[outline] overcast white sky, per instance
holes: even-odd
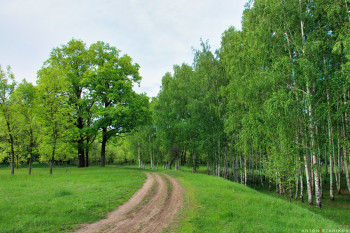
[[[117,47],[123,54],[127,54],[141,66],[140,73],[143,78],[137,92],[145,92],[150,96],[156,96],[159,90],[162,76],[167,72],[172,70],[174,64],[188,63],[192,65],[193,55],[192,47],[199,48],[201,39],[208,40],[213,50],[220,48],[221,34],[231,26],[241,29],[241,19],[245,4],[248,0],[0,0],[0,64],[4,70],[10,64],[18,82],[25,78],[32,83],[36,83],[36,73],[49,56],[51,50],[55,47],[65,44],[73,38],[82,40],[89,45],[97,41],[103,41]]]

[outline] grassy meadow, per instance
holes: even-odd
[[[315,196],[314,199],[314,205],[309,206],[307,202],[307,196],[306,183],[304,186],[304,202],[300,202],[299,196],[297,200],[292,199],[291,202],[292,203],[299,206],[321,215],[326,218],[338,223],[350,230],[350,197],[346,182],[345,175],[342,177],[341,190],[341,194],[337,194],[335,183],[334,186],[334,194],[335,200],[331,201],[329,193],[330,186],[329,183],[329,173],[326,179],[323,180],[323,190],[322,209],[315,208]],[[279,194],[275,192],[275,185],[273,185],[271,190],[268,189],[268,179],[264,183],[264,188],[261,186],[257,171],[255,171],[256,184],[247,184],[252,188],[260,192],[285,201],[289,201],[286,196]],[[198,173],[206,174],[207,170],[206,166],[201,166],[196,169]],[[191,167],[185,166],[181,168],[184,171],[189,172],[193,171]],[[323,176],[324,174],[324,167],[322,167]],[[293,190],[293,199],[295,194]]]
[[[32,175],[27,175],[27,169],[18,169],[12,177],[8,168],[0,168],[0,232],[68,232],[74,230],[82,223],[90,223],[102,218],[117,206],[129,199],[132,194],[141,187],[146,177],[143,170],[139,170],[134,167],[115,167],[109,166],[105,168],[93,167],[80,169],[76,168],[55,168],[54,173],[50,177],[48,168],[35,168]],[[176,221],[165,231],[170,232],[306,232],[320,232],[320,229],[327,230],[343,230],[340,232],[349,232],[349,204],[348,199],[337,198],[335,202],[329,203],[328,199],[324,199],[324,206],[321,210],[294,202],[288,202],[280,196],[272,193],[264,193],[224,179],[203,174],[192,174],[191,172],[165,171],[159,169],[153,172],[164,172],[176,177],[185,189],[185,203]]]
[[[14,176],[10,176],[10,169],[0,168],[0,232],[4,233],[37,232],[65,232],[70,231],[78,227],[80,223],[90,223],[102,218],[108,212],[114,209],[119,205],[129,199],[132,194],[141,187],[146,177],[143,173],[136,170],[115,168],[111,167],[102,168],[94,167],[78,169],[69,167],[66,173],[66,168],[54,168],[53,175],[49,175],[49,168],[35,168],[32,175],[27,174],[27,169],[23,169],[16,170]]]
[[[186,202],[182,212],[180,214],[178,222],[174,223],[172,227],[167,230],[170,232],[268,232],[308,232],[320,232],[320,229],[326,230],[345,230],[342,232],[349,232],[349,230],[337,223],[307,209],[285,200],[261,193],[245,186],[225,180],[221,178],[199,174],[193,174],[185,172],[180,172],[168,171],[169,174],[179,179],[180,183],[186,188],[185,197]]]
[[[322,208],[315,208],[315,197],[313,197],[314,205],[308,205],[307,201],[308,199],[307,192],[305,186],[304,195],[304,202],[300,202],[299,196],[297,200],[292,199],[292,203],[301,207],[305,208],[326,218],[334,221],[344,226],[348,229],[348,232],[350,232],[350,197],[346,182],[345,177],[342,177],[341,194],[338,194],[336,188],[335,188],[334,193],[334,198],[333,202],[330,198],[330,186],[327,178],[327,183],[323,183],[323,191]],[[274,185],[271,191],[267,190],[268,184],[265,184],[265,190],[258,185],[255,187],[258,191],[283,200],[283,201],[287,201],[285,195],[284,197],[273,191]],[[293,198],[295,194],[293,191]],[[334,188],[336,186],[334,183]]]

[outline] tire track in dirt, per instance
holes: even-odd
[[[182,206],[183,198],[183,188],[177,181],[177,180],[167,175],[162,175],[155,173],[146,173],[147,179],[142,188],[135,193],[129,200],[120,206],[114,211],[109,214],[107,218],[91,224],[87,224],[77,231],[75,233],[93,233],[97,232],[112,233],[116,232],[120,233],[129,232],[139,232],[143,233],[150,232],[155,233],[160,232],[172,222],[176,214]]]

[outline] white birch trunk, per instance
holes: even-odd
[[[309,106],[308,112],[309,114],[309,127],[311,143],[311,155],[313,162],[314,167],[313,169],[315,189],[316,205],[317,208],[321,208],[321,199],[320,182],[318,161],[315,150],[316,145],[315,144],[314,128],[312,120],[313,120],[312,109],[312,105],[310,101]],[[310,95],[310,90],[308,84],[307,86],[307,93],[309,97]]]
[[[140,148],[140,144],[138,141],[138,168],[141,168],[142,166],[141,161]]]
[[[306,181],[307,185],[308,203],[310,205],[312,205],[313,201],[312,191],[312,187],[311,182],[312,184],[311,176],[310,161],[310,157],[307,151],[305,151],[304,159],[305,169]]]
[[[348,152],[348,147],[346,143],[344,143],[343,148],[343,160],[346,176],[347,186],[350,194],[350,181],[348,163],[348,157],[347,150]],[[346,122],[346,121],[348,117],[347,114],[347,113],[345,110],[344,117],[342,117],[343,131],[343,140],[346,141],[347,134],[346,136],[347,129]],[[347,106],[347,102],[346,91],[345,86],[344,88],[344,106]]]
[[[330,98],[329,91],[327,88],[327,93],[328,111],[328,134],[329,148],[328,152],[329,154],[330,172],[329,171],[330,179],[330,199],[333,200],[334,200],[334,193],[333,182],[334,184],[333,177],[333,164],[334,152],[333,133],[331,117]]]
[[[304,202],[304,184],[303,186],[304,180],[303,181],[304,174],[303,174],[304,172],[303,167],[301,167],[300,182],[300,201],[303,202]]]

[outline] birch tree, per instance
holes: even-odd
[[[16,84],[13,73],[11,71],[10,67],[8,67],[7,72],[3,71],[0,65],[0,110],[6,125],[7,135],[6,137],[9,142],[10,146],[11,164],[11,174],[14,175],[15,159],[15,152],[14,145],[15,141],[14,134],[14,124],[13,124],[15,116],[14,110],[11,103],[10,99],[11,95],[14,91]]]

